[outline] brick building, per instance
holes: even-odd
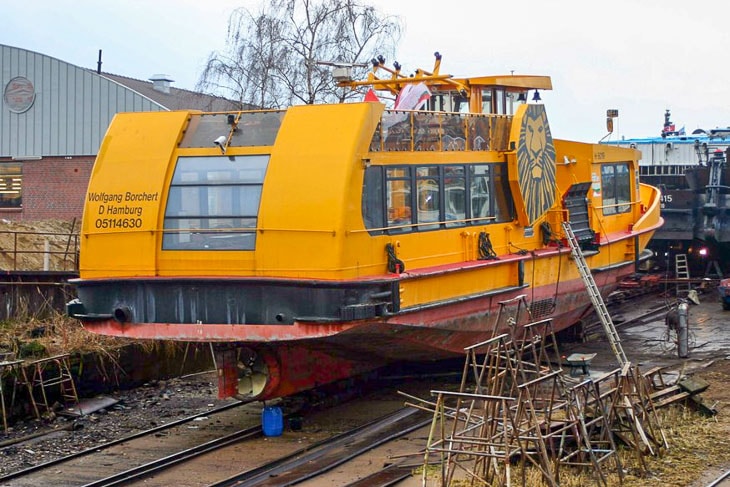
[[[78,67],[52,57],[20,48],[0,44],[0,88],[2,95],[0,102],[0,219],[32,221],[51,219],[70,220],[81,218],[86,190],[96,154],[112,117],[118,112],[193,109],[208,111],[238,110],[240,105],[228,100],[172,87],[170,76],[156,75],[144,81]]]

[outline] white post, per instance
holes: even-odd
[[[45,271],[49,271],[50,269],[50,243],[48,239],[45,240],[44,249],[44,255],[43,270]]]

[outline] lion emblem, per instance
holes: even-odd
[[[517,152],[518,177],[519,184],[530,226],[553,206],[555,198],[555,180],[556,176],[555,159],[555,151],[546,113],[543,105],[530,105],[527,109],[521,125],[519,142]]]

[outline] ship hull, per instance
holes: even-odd
[[[194,323],[158,323],[123,322],[111,317],[87,318],[84,326],[94,333],[138,339],[169,339],[218,343],[216,358],[219,371],[219,396],[255,397],[262,400],[288,395],[397,362],[419,362],[453,358],[463,355],[464,349],[502,333],[515,333],[507,323],[510,316],[522,324],[535,320],[548,319],[553,332],[558,332],[574,325],[590,312],[592,304],[581,279],[572,279],[538,287],[516,286],[506,289],[495,289],[479,297],[460,299],[433,306],[423,306],[382,317],[344,322],[295,321],[285,325]],[[627,262],[595,272],[595,280],[602,294],[606,295],[615,289],[622,278],[634,272],[634,262]],[[243,380],[239,373],[242,352],[251,362],[258,361],[258,365],[251,368],[262,371],[260,380]],[[110,287],[126,294],[125,284],[119,283]],[[232,292],[237,285],[233,282],[228,282]],[[221,292],[221,282],[212,283]],[[298,283],[297,288],[302,289],[304,284]]]

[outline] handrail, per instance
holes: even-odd
[[[57,270],[78,271],[79,234],[74,231],[70,232],[17,231],[13,230],[0,230],[0,235],[12,235],[13,245],[12,249],[2,249],[2,253],[10,257],[12,268],[6,270],[19,271],[42,271]],[[31,237],[39,237],[49,242],[49,237],[56,237],[56,242],[65,246],[64,250],[54,250],[50,247],[38,249],[39,240],[35,240]],[[40,265],[29,265],[22,262],[23,256],[38,255],[41,261]],[[52,256],[60,255],[64,257],[55,260],[56,264],[60,259],[61,269],[45,269],[47,263],[50,268]],[[18,241],[24,237],[29,235],[31,242]],[[44,259],[48,257],[48,262]]]
[[[509,137],[513,116],[509,115],[425,111],[418,110],[385,110],[371,141],[370,152],[406,151],[508,151]]]

